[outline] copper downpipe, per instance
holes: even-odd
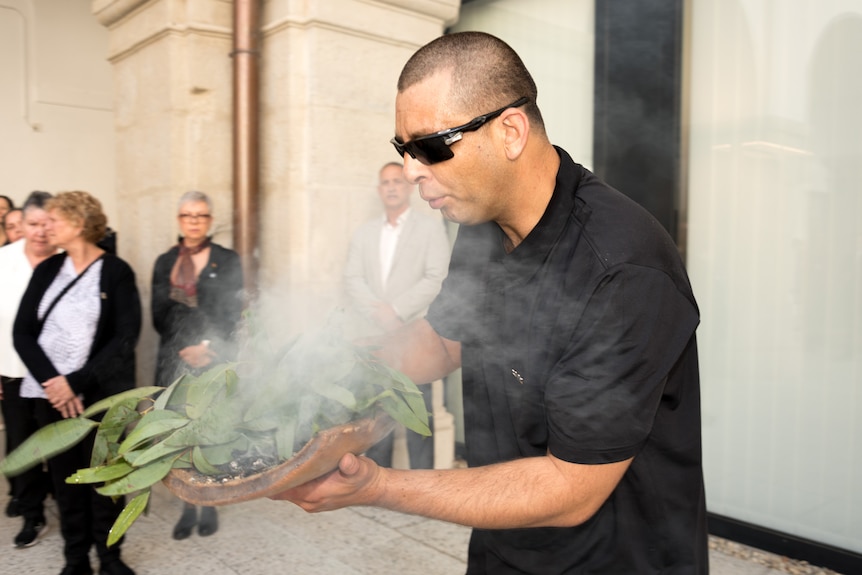
[[[245,287],[250,299],[256,297],[258,287],[259,245],[259,82],[260,36],[259,32],[260,0],[234,0],[234,15],[233,48],[231,55],[233,63],[233,244],[242,261]]]

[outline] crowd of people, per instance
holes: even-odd
[[[97,199],[85,191],[50,193],[36,190],[18,209],[10,198],[0,197],[5,244],[0,248],[0,366],[2,381],[0,400],[6,434],[5,453],[11,452],[39,428],[64,418],[75,417],[93,402],[136,386],[135,349],[142,323],[142,310],[134,270],[116,254],[115,236]],[[192,191],[182,194],[177,205],[179,241],[156,259],[151,276],[151,320],[159,337],[154,385],[166,387],[184,373],[198,374],[216,362],[234,360],[238,353],[237,332],[244,304],[242,266],[237,253],[212,241],[213,203],[207,193]],[[389,163],[381,169],[378,190],[385,214],[357,229],[343,274],[347,305],[354,317],[354,337],[386,333],[424,314],[442,284],[449,263],[449,244],[442,221],[410,210],[410,197],[416,189],[404,180],[401,164]],[[124,506],[125,499],[101,496],[91,486],[66,484],[65,479],[79,469],[88,467],[94,438],[92,433],[84,442],[9,480],[9,500],[5,515],[23,520],[13,545],[20,549],[35,545],[48,527],[44,505],[50,496],[57,502],[66,563],[61,575],[92,574],[89,552],[95,547],[102,575],[134,573],[121,559],[121,543],[107,547],[108,532]],[[219,529],[217,508],[185,504],[171,535],[176,539],[211,535]],[[409,431],[411,468],[433,467],[433,442]],[[384,465],[392,465],[392,435],[368,454]],[[430,390],[426,391],[426,405],[430,411]]]
[[[700,400],[696,337],[699,312],[681,259],[669,235],[645,210],[598,178],[550,142],[537,101],[537,86],[518,55],[502,40],[480,32],[444,35],[419,49],[405,64],[397,84],[394,146],[402,162],[382,166],[378,188],[384,214],[356,230],[343,275],[347,303],[363,326],[358,332],[383,360],[422,385],[462,369],[467,468],[433,470],[420,437],[408,438],[411,470],[392,468],[390,438],[365,455],[345,454],[333,472],[273,497],[315,512],[357,505],[372,505],[473,527],[466,570],[470,575],[602,573],[707,573],[707,534],[700,433]],[[0,249],[0,335],[3,408],[9,450],[40,425],[76,415],[93,402],[135,385],[135,347],[141,327],[141,307],[133,269],[103,244],[108,225],[99,201],[86,192],[33,193],[16,216],[12,200],[0,196],[5,246]],[[194,373],[237,354],[236,331],[242,307],[242,270],[238,254],[211,241],[212,203],[204,193],[188,192],[178,201],[179,242],[156,260],[152,276],[152,322],[160,337],[155,382],[164,386],[183,372]],[[62,575],[92,574],[87,553],[95,546],[103,575],[134,573],[120,558],[121,545],[106,547],[107,532],[124,503],[98,495],[91,486],[64,484],[65,476],[88,463],[89,442],[48,460],[47,468],[12,480],[8,513],[24,519],[15,546],[33,545],[46,525],[44,507],[49,494],[57,501],[66,562]],[[177,540],[218,530],[216,509],[186,506],[172,534]],[[451,253],[442,222],[416,213],[408,201],[417,184],[421,198],[461,227]]]
[[[8,454],[36,430],[60,419],[78,416],[89,404],[136,386],[135,350],[142,324],[142,309],[135,273],[115,252],[115,241],[99,200],[83,190],[51,194],[39,191],[31,193],[19,210],[8,197],[0,199],[9,209],[2,215],[6,241],[0,251],[0,374],[3,383],[0,395]],[[242,309],[242,270],[237,253],[211,242],[212,202],[203,192],[188,192],[179,199],[177,216],[180,233],[179,242],[156,260],[152,278],[152,322],[160,338],[155,384],[166,386],[183,373],[197,373],[213,362],[233,360],[237,352],[235,336]],[[45,510],[47,497],[53,497],[58,511],[65,563],[61,575],[85,575],[93,573],[88,554],[95,547],[101,575],[127,575],[135,573],[121,558],[122,542],[107,546],[109,531],[125,505],[124,498],[99,495],[91,485],[67,484],[65,479],[79,469],[89,467],[95,431],[81,443],[17,477],[9,478],[9,500],[5,515],[23,520],[13,545],[21,550],[36,544],[48,526]],[[196,509],[187,505],[172,535],[179,540],[188,537],[196,526],[200,536],[209,536],[219,529],[215,508]],[[18,211],[21,216],[18,225],[9,216]]]

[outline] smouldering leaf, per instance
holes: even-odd
[[[280,459],[286,460],[293,456],[296,428],[296,421],[288,418],[277,430],[275,436],[277,450]]]
[[[199,445],[192,450],[192,463],[199,472],[208,475],[216,475],[222,472],[207,460],[202,451]]]
[[[215,445],[199,446],[203,455],[210,464],[214,465],[223,465],[233,460],[233,452],[246,452],[249,448],[249,439],[244,435],[240,435],[237,439],[229,443]]]
[[[227,388],[227,382],[225,364],[215,366],[189,382],[186,400],[186,413],[190,419],[197,419],[203,416],[217,397],[225,395]]]

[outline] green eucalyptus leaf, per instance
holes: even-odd
[[[109,443],[118,441],[129,425],[140,419],[141,415],[136,409],[140,399],[132,397],[122,401],[116,402],[113,406],[108,409],[99,425],[99,434],[104,436]]]
[[[206,446],[199,446],[205,459],[213,465],[223,465],[230,462],[233,458],[233,452],[247,452],[251,444],[249,438],[244,435],[240,435],[237,439],[229,443]]]
[[[225,364],[219,364],[190,381],[187,392],[186,403],[186,413],[190,419],[197,419],[203,416],[216,398],[221,397],[226,393],[227,385],[225,372],[227,368]]]
[[[187,374],[183,374],[170,384],[166,390],[154,401],[153,408],[156,410],[162,410],[167,409],[170,405],[174,405],[185,402],[185,396],[179,397],[178,391],[181,389],[185,380],[191,377]]]
[[[82,417],[76,417],[55,422],[39,429],[29,437],[17,448],[0,461],[0,472],[9,477],[17,475],[39,464],[44,460],[67,450],[82,441],[98,423]]]
[[[240,428],[246,430],[254,432],[262,432],[276,429],[280,425],[280,421],[273,413],[268,415],[259,417],[248,421],[244,421],[240,424]]]
[[[222,471],[210,463],[204,455],[200,446],[196,446],[192,452],[192,463],[199,472],[205,475],[217,475],[223,472]]]
[[[110,455],[109,442],[105,434],[101,433],[102,429],[99,429],[94,440],[94,444],[91,454],[90,467],[96,467],[109,460]]]
[[[146,510],[151,492],[147,490],[132,499],[123,509],[115,521],[108,535],[107,542],[107,546],[110,547],[116,544],[138,517]]]
[[[240,436],[240,432],[235,428],[231,426],[227,427],[223,426],[218,419],[213,418],[206,421],[198,420],[201,424],[197,426],[199,440],[196,444],[203,445],[216,445],[228,443],[234,441]]]
[[[107,410],[115,404],[119,402],[134,398],[140,400],[147,397],[152,397],[166,389],[159,386],[150,386],[131,389],[111,396],[97,402],[85,409],[81,417],[88,418]]]
[[[238,392],[238,388],[239,378],[235,369],[232,367],[225,370],[226,391],[228,396],[233,396]]]
[[[354,394],[348,389],[336,384],[328,384],[321,382],[315,388],[316,392],[323,397],[337,402],[347,409],[352,411],[356,409],[357,404],[357,400]]]
[[[178,454],[176,453],[193,446],[194,443],[178,446],[169,444],[167,440],[157,443],[138,453],[130,459],[129,454],[125,454],[124,458],[135,467],[144,467],[153,462],[169,455]],[[182,428],[173,433],[181,432],[186,428]]]
[[[120,445],[118,451],[121,454],[134,449],[152,438],[168,433],[188,424],[190,420],[181,414],[168,410],[152,410],[142,417],[135,428]]]
[[[164,457],[164,458],[144,466],[140,466],[130,473],[115,480],[108,482],[104,486],[96,488],[97,493],[106,496],[117,496],[132,493],[147,488],[161,480],[168,474],[173,466],[175,457]]]
[[[181,468],[192,468],[191,458],[191,454],[192,450],[189,449],[180,453],[179,457],[175,460],[174,465],[174,469]]]
[[[88,468],[79,470],[74,474],[68,477],[65,481],[70,484],[99,483],[114,480],[127,475],[132,472],[134,468],[123,460],[116,463],[109,465]]]
[[[396,421],[400,423],[409,429],[421,435],[428,436],[432,435],[428,423],[426,410],[424,420],[411,409],[400,395],[390,391],[384,393],[379,402],[381,407]]]
[[[296,428],[296,421],[292,419],[288,419],[276,430],[275,437],[278,455],[281,460],[286,460],[293,456]]]

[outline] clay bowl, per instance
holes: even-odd
[[[192,469],[173,469],[163,481],[169,491],[179,498],[191,504],[202,506],[215,506],[235,503],[274,495],[324,475],[335,469],[342,456],[348,452],[360,455],[394,429],[395,423],[387,414],[382,412],[372,418],[359,420],[318,432],[290,459],[278,465],[251,476],[223,481],[214,481]]]

